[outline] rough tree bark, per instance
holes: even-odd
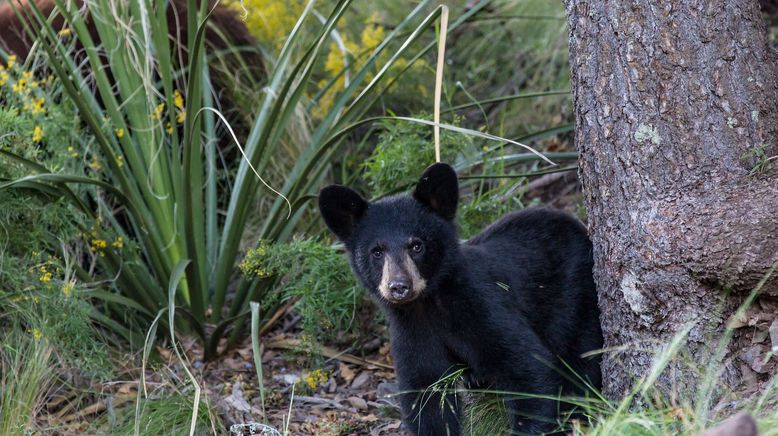
[[[626,352],[606,355],[603,365],[605,393],[618,398],[651,366],[652,351],[689,323],[694,323],[686,343],[697,362],[704,364],[732,312],[778,258],[778,159],[771,161],[772,169],[750,174],[763,161],[752,150],[761,148],[767,157],[778,155],[778,64],[769,47],[757,0],[596,0],[566,0],[579,162],[594,248],[595,268],[606,347],[628,345]],[[754,351],[749,339],[731,344],[722,382],[736,390],[742,381],[743,353],[766,353],[767,345]],[[695,382],[691,370],[672,377],[675,388]],[[778,294],[778,280],[773,276],[763,289],[764,300]],[[763,304],[764,311],[773,312],[775,305]]]

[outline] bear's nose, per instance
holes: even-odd
[[[393,298],[397,300],[400,300],[407,296],[409,289],[409,285],[404,281],[392,281],[389,285],[389,289]]]

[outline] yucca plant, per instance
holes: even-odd
[[[146,328],[155,313],[168,307],[168,288],[177,286],[175,301],[180,318],[175,323],[200,335],[206,344],[206,360],[215,355],[219,339],[233,326],[231,340],[237,340],[251,301],[260,301],[269,288],[270,281],[241,279],[227,305],[227,289],[235,279],[235,266],[247,221],[253,212],[254,199],[259,195],[276,198],[255,237],[271,242],[288,239],[299,223],[310,201],[350,133],[376,119],[364,117],[374,102],[406,70],[390,71],[390,66],[401,56],[417,60],[435,44],[413,44],[430,35],[441,9],[422,1],[369,53],[359,69],[349,72],[349,83],[337,94],[329,111],[311,127],[311,134],[280,188],[274,191],[261,177],[270,168],[290,128],[300,122],[299,112],[311,110],[307,89],[323,47],[352,0],[339,0],[322,23],[311,17],[314,4],[309,2],[276,58],[267,60],[271,66],[263,98],[241,150],[242,157],[228,189],[216,186],[215,147],[221,114],[214,110],[203,39],[209,13],[204,2],[190,2],[187,14],[187,64],[180,68],[175,61],[177,51],[169,41],[164,1],[116,2],[101,0],[86,2],[99,38],[99,45],[90,35],[84,16],[64,0],[55,0],[56,9],[82,47],[90,76],[88,81],[78,58],[62,42],[49,20],[33,5],[17,8],[46,55],[49,67],[62,84],[66,96],[76,104],[83,124],[94,138],[94,154],[106,168],[89,176],[53,173],[42,165],[2,151],[5,157],[28,169],[30,175],[0,185],[2,189],[22,187],[69,199],[78,208],[95,219],[95,227],[81,230],[97,243],[93,254],[103,276],[111,278],[115,292],[93,292],[104,301],[102,311],[95,310],[94,317],[130,339],[138,336],[125,322]],[[107,228],[137,247],[137,253],[120,252],[105,246]],[[471,8],[448,28],[450,32],[485,5],[486,0]],[[92,186],[91,194],[77,194],[68,187],[75,184]],[[380,57],[399,44],[383,66],[376,65]],[[95,280],[87,270],[78,271],[83,281]],[[180,282],[170,282],[182,269],[186,272]]]

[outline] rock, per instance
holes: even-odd
[[[376,351],[380,349],[381,345],[382,345],[381,338],[376,338],[367,342],[363,345],[362,350],[366,353],[371,353]]]
[[[369,381],[370,375],[367,371],[363,371],[355,378],[351,385],[351,389],[359,389],[363,386]]]
[[[754,418],[746,412],[741,412],[724,421],[717,426],[705,432],[703,436],[758,436],[757,424]]]
[[[251,411],[251,406],[246,400],[243,394],[240,383],[238,382],[233,384],[232,393],[228,397],[224,398],[225,403],[227,403],[231,408],[240,412],[246,413]]]
[[[765,359],[766,355],[765,347],[761,345],[754,345],[745,350],[741,356],[741,359],[748,364],[751,369],[758,373],[763,374],[770,373],[775,364]]]
[[[367,410],[368,406],[366,401],[359,397],[354,396],[347,398],[347,400],[351,406],[355,407],[358,410]]]
[[[282,375],[274,375],[273,378],[274,380],[281,381],[288,385],[293,385],[298,382],[300,379],[299,375],[293,374],[284,374]]]

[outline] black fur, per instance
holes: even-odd
[[[467,242],[459,244],[454,218],[458,194],[456,174],[450,166],[437,163],[424,172],[413,196],[397,196],[369,203],[349,188],[338,186],[323,189],[318,203],[326,223],[346,245],[354,272],[382,305],[389,320],[394,361],[401,390],[408,393],[401,397],[403,421],[417,435],[459,435],[459,404],[453,394],[448,394],[443,408],[440,395],[418,395],[454,368],[464,365],[469,369],[467,378],[475,386],[503,391],[550,395],[583,393],[582,384],[565,370],[565,363],[599,389],[601,378],[598,358],[581,358],[582,354],[602,347],[602,338],[592,268],[591,244],[581,223],[566,213],[542,208],[533,208],[507,215]],[[408,239],[422,240],[423,250],[410,256],[427,284],[420,297],[405,304],[394,304],[382,298],[377,289],[382,275],[382,259],[373,255],[377,246],[395,259],[408,252]],[[535,433],[553,430],[561,405],[552,400],[514,399],[507,401],[514,432]]]

